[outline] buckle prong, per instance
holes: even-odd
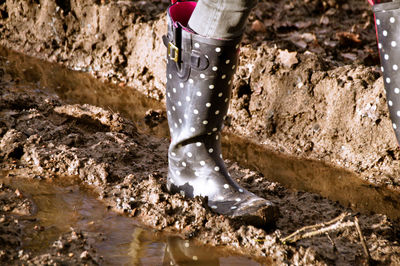
[[[176,46],[171,42],[169,42],[168,45],[168,54],[169,58],[177,63],[178,61],[179,54],[179,50],[177,46]],[[174,51],[173,56],[172,55],[172,50]]]

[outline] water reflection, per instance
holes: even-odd
[[[357,211],[383,213],[394,219],[400,218],[400,194],[383,187],[373,186],[363,181],[356,175],[342,169],[336,169],[318,161],[294,158],[277,154],[266,149],[262,146],[242,138],[225,134],[223,142],[223,151],[225,156],[238,162],[243,166],[255,169],[264,174],[268,179],[279,182],[286,187],[318,193],[332,200],[338,201],[345,206],[350,206]],[[131,88],[121,87],[111,84],[104,84],[84,73],[68,70],[56,64],[48,63],[13,52],[0,47],[0,62],[7,60],[9,64],[3,64],[3,72],[10,76],[10,80],[22,86],[38,87],[49,93],[55,93],[65,100],[71,103],[86,103],[91,104],[122,113],[137,123],[142,130],[160,137],[168,137],[168,128],[165,120],[154,127],[149,127],[145,122],[145,114],[149,109],[160,110],[164,108],[162,103],[148,98]]]
[[[38,252],[48,246],[62,234],[70,231],[71,226],[74,230],[89,233],[88,242],[94,246],[99,254],[103,256],[105,265],[243,265],[261,265],[244,257],[233,256],[222,249],[201,246],[174,236],[170,236],[150,230],[142,228],[134,219],[118,215],[107,210],[103,203],[96,199],[96,195],[89,189],[70,178],[58,178],[52,183],[44,181],[28,180],[18,177],[6,178],[0,173],[0,182],[19,190],[34,201],[37,211],[34,215],[45,229],[41,233],[26,237],[23,242],[24,247],[33,251]]]

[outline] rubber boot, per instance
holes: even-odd
[[[168,153],[169,165],[167,188],[173,193],[180,193],[187,197],[203,196],[208,198],[208,205],[214,212],[228,216],[256,226],[264,226],[275,221],[278,214],[278,208],[270,202],[246,190],[237,184],[230,176],[224,163],[221,152],[221,130],[227,113],[231,92],[231,80],[237,65],[240,39],[228,40],[214,39],[203,37],[192,32],[186,26],[197,2],[177,2],[168,8],[168,34],[163,39],[168,51],[167,56],[167,79],[166,100],[168,121],[171,137],[171,142]]]
[[[395,2],[390,2],[373,5],[373,10],[375,15],[378,44],[381,62],[381,69],[383,74],[384,84],[391,119],[398,143],[400,139],[400,69],[399,71],[400,63],[400,1],[393,1]],[[373,0],[369,1],[373,4]]]

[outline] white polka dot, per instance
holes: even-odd
[[[209,121],[205,120],[202,122],[204,125],[208,124],[208,122]]]
[[[378,43],[378,48],[381,49],[382,49],[382,44],[380,43]]]
[[[239,48],[239,44],[238,43],[235,47],[237,50]]]
[[[222,97],[223,95],[223,93],[222,92],[218,94],[218,97]]]
[[[184,114],[184,118],[187,119],[188,119],[188,115],[186,114]]]
[[[167,95],[170,99],[170,93],[168,91]]]
[[[214,89],[214,85],[209,85],[209,89]]]
[[[186,248],[189,248],[190,246],[189,242],[185,242],[184,245]]]
[[[217,131],[217,128],[213,128],[212,131],[215,132]]]
[[[242,200],[240,198],[236,198],[235,201],[240,202]]]
[[[200,112],[196,109],[194,109],[193,112],[194,114],[198,114]]]
[[[186,96],[186,101],[189,102],[190,102],[190,97],[188,96]]]
[[[397,71],[398,69],[398,65],[394,64],[393,66],[393,70]]]
[[[178,120],[181,125],[183,123],[182,119],[180,119]]]
[[[176,110],[175,106],[172,106],[172,110],[175,111]]]
[[[192,258],[195,262],[196,260],[197,262],[198,258],[197,256],[193,256]]]
[[[198,48],[200,47],[199,43],[195,43],[194,45],[197,49]]]
[[[178,126],[176,122],[174,125],[175,125],[175,128],[179,127]]]
[[[384,68],[385,67],[381,66],[381,71],[384,72]]]
[[[378,18],[376,21],[377,26],[378,25],[380,25],[380,20]]]
[[[182,162],[182,166],[185,167],[188,165],[184,162]]]
[[[195,132],[195,128],[193,127],[191,127],[190,130],[191,132]]]
[[[225,61],[226,64],[229,64],[230,62],[229,58],[228,60]]]
[[[210,207],[213,209],[217,209],[217,206],[214,205]]]
[[[202,93],[199,91],[195,94],[200,97],[201,95],[202,97]]]
[[[206,103],[206,107],[211,107],[211,103]]]
[[[220,156],[221,160],[223,157],[221,153]]]
[[[191,152],[188,152],[187,155],[190,159],[193,155]]]
[[[393,106],[393,102],[390,100],[389,99],[388,104],[389,106]]]
[[[387,36],[387,34],[388,34],[386,30],[383,31],[383,36]]]
[[[224,101],[227,102],[230,100],[227,98],[226,97]]]
[[[235,69],[236,65],[234,65],[233,64],[232,69]]]
[[[218,109],[215,113],[215,115],[218,115],[220,112]]]
[[[173,93],[176,93],[176,88],[173,88]]]
[[[169,114],[167,115],[171,115],[171,112],[170,111],[166,112]]]
[[[385,60],[388,60],[389,59],[389,55],[387,54],[385,54],[384,57]]]
[[[204,74],[200,74],[201,79],[202,78],[205,78],[205,75]]]
[[[388,77],[387,79],[386,77],[386,83],[388,83],[388,85],[391,81],[392,80]]]
[[[227,189],[229,188],[229,185],[228,184],[224,184],[224,188]]]
[[[168,75],[169,79],[172,79],[172,75],[170,74]]]
[[[221,48],[219,47],[218,47],[214,50],[217,52],[221,52]]]
[[[205,165],[205,161],[200,161],[200,165],[204,166]]]
[[[217,165],[214,169],[215,171],[219,171],[220,169]]]
[[[217,71],[218,69],[219,68],[215,66],[213,67],[212,68],[213,71]]]
[[[221,76],[222,79],[225,79],[226,77],[225,73],[224,75]]]
[[[176,156],[176,153],[172,152],[171,153],[172,156]]]
[[[226,120],[227,116],[225,115],[223,118],[223,120]]]
[[[180,88],[183,88],[184,86],[184,84],[182,83],[180,83]]]
[[[396,41],[392,41],[391,44],[392,47],[396,47],[397,45]]]
[[[400,118],[400,111],[398,111],[396,112],[397,116],[399,116]]]
[[[177,104],[179,105],[177,106],[182,106],[182,104],[179,100]]]
[[[221,201],[225,199],[224,198],[223,196],[218,196],[217,199]]]
[[[199,142],[197,142],[196,145],[197,147],[201,147],[199,146],[203,145]]]
[[[399,88],[395,88],[394,91],[397,95],[398,94],[400,93],[400,89]]]
[[[178,175],[182,174],[180,172],[180,171],[177,170],[176,173]]]
[[[394,23],[395,22],[395,18],[394,17],[390,17],[390,23]]]
[[[189,83],[193,84],[194,83],[193,79],[189,79]]]
[[[228,84],[229,86],[232,82],[233,81],[229,80]]]
[[[237,206],[232,206],[231,208],[232,210],[237,209]]]
[[[216,140],[219,140],[219,135],[217,135],[216,138]]]
[[[207,151],[210,153],[212,153],[214,151],[213,148],[211,148]]]
[[[393,124],[393,128],[396,129],[397,129],[397,126],[394,122]]]
[[[171,127],[170,129],[171,133],[174,132],[174,131]]]

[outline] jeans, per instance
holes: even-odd
[[[244,30],[249,14],[253,7],[257,4],[258,0],[199,0],[195,9],[188,23],[190,28],[196,33],[206,37],[222,39],[232,39],[241,36]]]

